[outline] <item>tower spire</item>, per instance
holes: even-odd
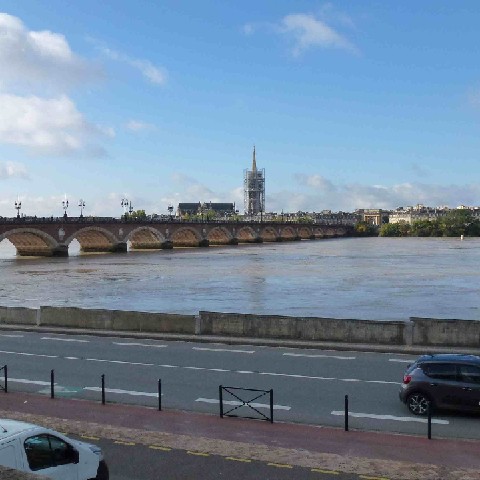
[[[255,172],[257,171],[256,162],[256,157],[255,146],[254,144],[253,151],[253,156],[252,167],[252,171]]]

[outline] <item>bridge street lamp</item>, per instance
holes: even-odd
[[[169,204],[167,208],[170,216],[170,221],[172,221],[172,217],[173,209],[174,209],[173,205]]]
[[[128,203],[129,203],[127,198],[122,198],[121,202],[121,206],[122,206],[124,213],[125,218],[127,213]]]
[[[21,200],[20,202],[18,198],[17,198],[17,201],[15,201],[15,208],[17,211],[17,219],[20,219],[21,202]]]
[[[65,198],[62,202],[62,206],[64,210],[64,218],[67,218],[67,211],[69,204],[69,202],[67,198],[65,196]]]
[[[80,207],[80,218],[83,218],[83,210],[85,206],[85,202],[82,198],[81,200],[80,198],[78,206]]]

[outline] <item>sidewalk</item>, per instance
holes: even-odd
[[[102,405],[96,402],[60,398],[52,399],[46,396],[18,393],[1,393],[0,398],[0,418],[13,418],[40,424],[66,433],[197,451],[226,456],[231,456],[363,475],[376,479],[415,480],[467,480],[480,479],[480,441],[432,439],[384,433],[352,431],[348,432],[339,429],[299,424],[273,423],[235,418],[221,418],[211,415],[169,410],[160,412],[151,408],[113,404]]]

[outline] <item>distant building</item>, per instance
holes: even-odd
[[[361,220],[367,223],[378,226],[382,225],[384,223],[388,223],[389,212],[381,209],[359,209],[354,212],[360,216]]]
[[[176,217],[183,217],[187,215],[200,215],[205,214],[208,212],[214,212],[216,216],[220,217],[232,215],[236,213],[235,203],[226,203],[200,202],[195,203],[179,203],[177,208]]]
[[[244,169],[244,209],[245,215],[256,215],[265,212],[265,169],[258,169],[256,165],[256,156],[255,147],[254,145],[253,153],[252,170]]]

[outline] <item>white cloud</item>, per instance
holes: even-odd
[[[323,20],[317,19],[312,15],[306,14],[290,14],[283,18],[279,27],[281,33],[293,36],[295,44],[292,50],[293,55],[298,56],[308,49],[314,47],[343,49],[354,53],[358,53],[357,48],[343,36],[328,25]]]
[[[322,9],[320,13],[321,18],[317,18],[311,14],[299,13],[286,15],[278,24],[258,23],[248,23],[243,26],[243,31],[245,35],[251,35],[257,31],[263,30],[282,35],[288,38],[294,43],[291,52],[296,58],[307,50],[313,48],[332,48],[344,50],[357,54],[359,53],[359,49],[344,36],[327,23],[325,14],[326,10]],[[338,23],[349,26],[353,26],[353,22],[346,16],[341,16],[336,13],[335,17]]]
[[[323,209],[329,209],[337,211],[353,211],[359,208],[375,208],[392,209],[402,206],[415,205],[419,203],[433,207],[443,205],[454,207],[462,204],[477,205],[480,197],[480,184],[460,185],[451,185],[447,186],[416,183],[406,183],[389,186],[352,184],[336,185],[330,181],[318,175],[310,175],[298,174],[293,177],[303,190],[301,193],[289,191],[267,193],[267,210],[278,211],[282,209],[286,211],[319,211]]]
[[[0,94],[0,142],[28,148],[32,153],[63,155],[77,152],[102,153],[102,149],[91,142],[96,137],[111,136],[114,131],[96,126],[88,122],[76,108],[73,102],[65,95],[54,98],[46,99],[35,96],[24,97],[6,94]]]
[[[140,71],[143,76],[150,82],[156,85],[164,85],[167,80],[167,73],[165,69],[154,65],[149,60],[133,58],[129,56],[111,49],[95,39],[89,38],[89,41],[94,44],[95,48],[101,52],[110,59],[127,64],[132,67]]]
[[[7,161],[8,162],[0,162],[0,180],[4,179],[15,178],[29,178],[26,166],[20,163]]]
[[[68,43],[63,35],[49,31],[29,31],[19,18],[0,12],[0,66],[0,89],[11,88],[15,89],[60,86],[64,87],[82,83],[86,80],[99,76],[101,70],[73,53]]]
[[[156,129],[155,125],[149,123],[136,120],[131,120],[126,124],[126,128],[134,132],[145,131],[154,130]]]

